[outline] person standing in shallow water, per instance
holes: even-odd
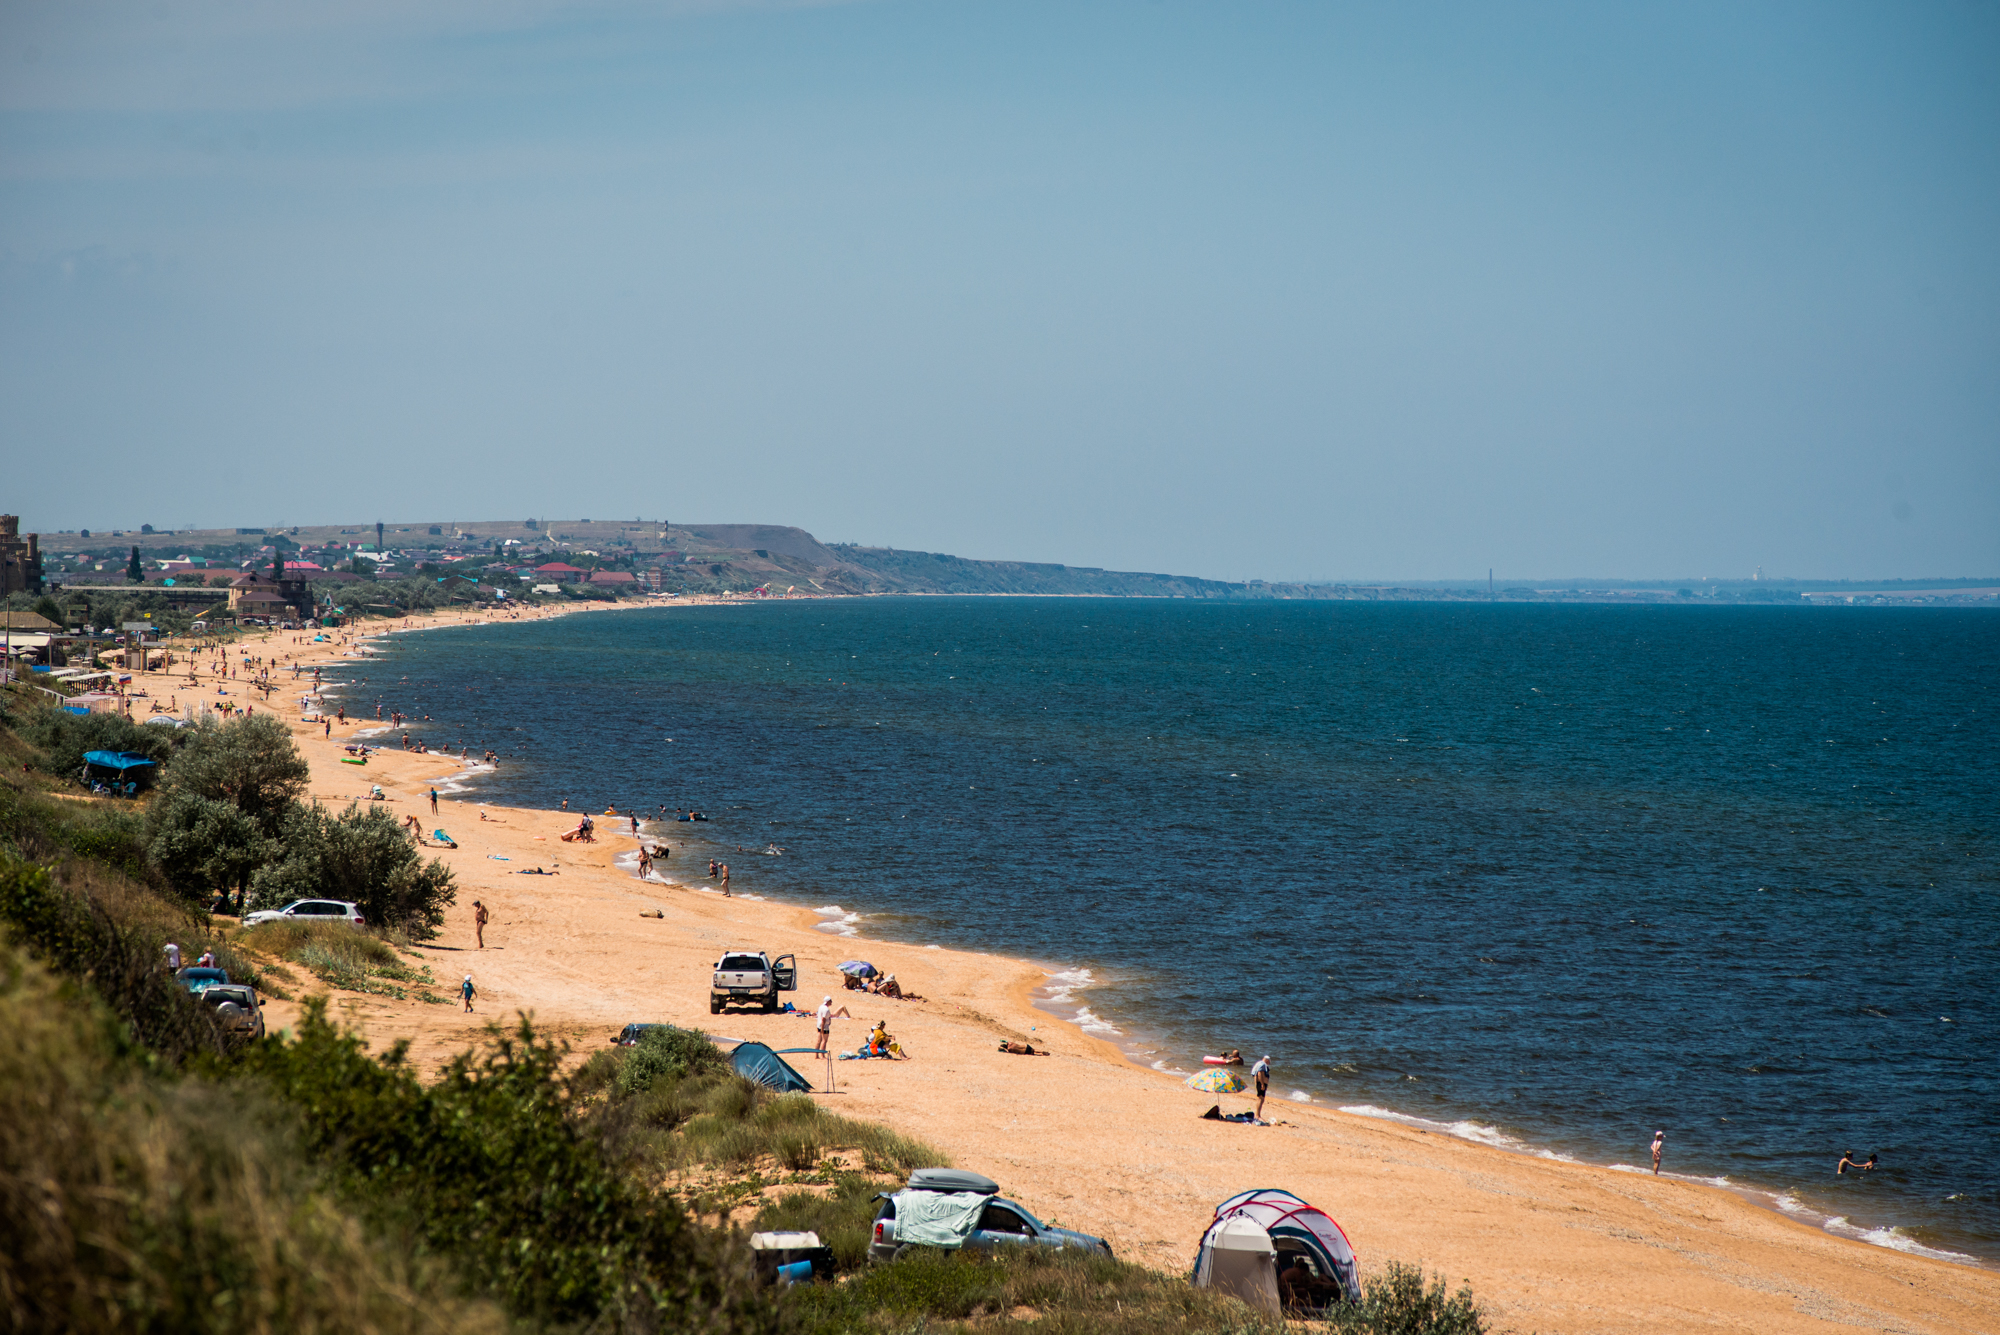
[[[731,897],[729,885],[730,876],[727,864],[721,864],[720,871],[721,890],[725,897]]]
[[[1657,1131],[1651,1147],[1653,1170],[1654,1175],[1659,1175],[1664,1141],[1664,1129]]]

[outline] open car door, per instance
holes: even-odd
[[[787,954],[779,957],[774,961],[772,967],[776,989],[780,991],[797,991],[797,968],[795,955]]]

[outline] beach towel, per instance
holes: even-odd
[[[895,1240],[900,1244],[915,1244],[958,1249],[976,1226],[990,1197],[981,1193],[943,1193],[924,1191],[905,1191],[896,1194]]]
[[[433,838],[439,842],[447,846],[455,849],[458,845],[441,829],[436,829],[433,834]]]

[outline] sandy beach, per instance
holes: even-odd
[[[378,1047],[406,1038],[418,1063],[433,1067],[477,1039],[486,1024],[525,1012],[587,1054],[630,1021],[664,1021],[783,1049],[813,1046],[807,1018],[707,1012],[707,974],[726,947],[797,954],[803,1009],[830,994],[854,1013],[834,1026],[834,1047],[853,1048],[870,1020],[885,1019],[911,1060],[834,1063],[829,1107],[925,1139],[962,1166],[986,1173],[1045,1220],[1107,1236],[1120,1255],[1164,1270],[1185,1271],[1215,1203],[1247,1187],[1285,1187],[1322,1207],[1342,1223],[1366,1265],[1401,1259],[1470,1284],[1499,1329],[1575,1332],[1687,1330],[1968,1332],[2000,1330],[2000,1272],[1925,1258],[1829,1235],[1716,1186],[1537,1157],[1275,1097],[1289,1087],[1278,1072],[1267,1128],[1201,1120],[1213,1102],[1034,1005],[1049,976],[1033,961],[832,934],[812,908],[719,894],[671,830],[648,833],[677,850],[652,882],[637,879],[627,818],[596,805],[597,843],[561,842],[580,814],[495,807],[447,793],[432,817],[427,792],[465,774],[458,759],[385,749],[363,766],[341,764],[343,743],[386,726],[369,717],[333,727],[302,723],[288,710],[312,769],[312,798],[340,808],[381,784],[392,810],[449,833],[459,847],[432,851],[452,866],[461,889],[442,936],[420,951],[447,993],[468,973],[480,991],[476,1010],[336,992],[334,1006]],[[288,663],[353,664],[296,632],[272,632],[247,646],[284,666],[272,704],[297,699]],[[894,1001],[841,990],[836,964],[859,954],[928,1001]],[[134,682],[161,697],[189,691],[183,674],[150,673]],[[1001,1039],[1027,1039],[1055,1055],[1029,1058],[997,1052]],[[491,909],[484,950],[473,942],[472,900]],[[788,1059],[823,1089],[828,1066],[803,1054]],[[297,1003],[271,1002],[266,1017],[277,1028],[296,1017]],[[1224,1113],[1249,1108],[1247,1095],[1223,1095]]]

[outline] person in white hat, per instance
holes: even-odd
[[[464,1002],[464,1011],[470,1014],[473,1010],[473,1002],[477,995],[477,991],[473,984],[472,976],[468,974],[464,976],[460,991]]]
[[[1266,1054],[1251,1068],[1257,1099],[1256,1115],[1261,1121],[1270,1081],[1271,1062],[1270,1055]]]
[[[833,997],[829,995],[824,997],[822,1003],[816,1013],[817,1037],[815,1050],[815,1055],[826,1055],[829,1046],[831,1022],[836,1016],[852,1018],[845,1005],[836,1011],[833,1006]]]

